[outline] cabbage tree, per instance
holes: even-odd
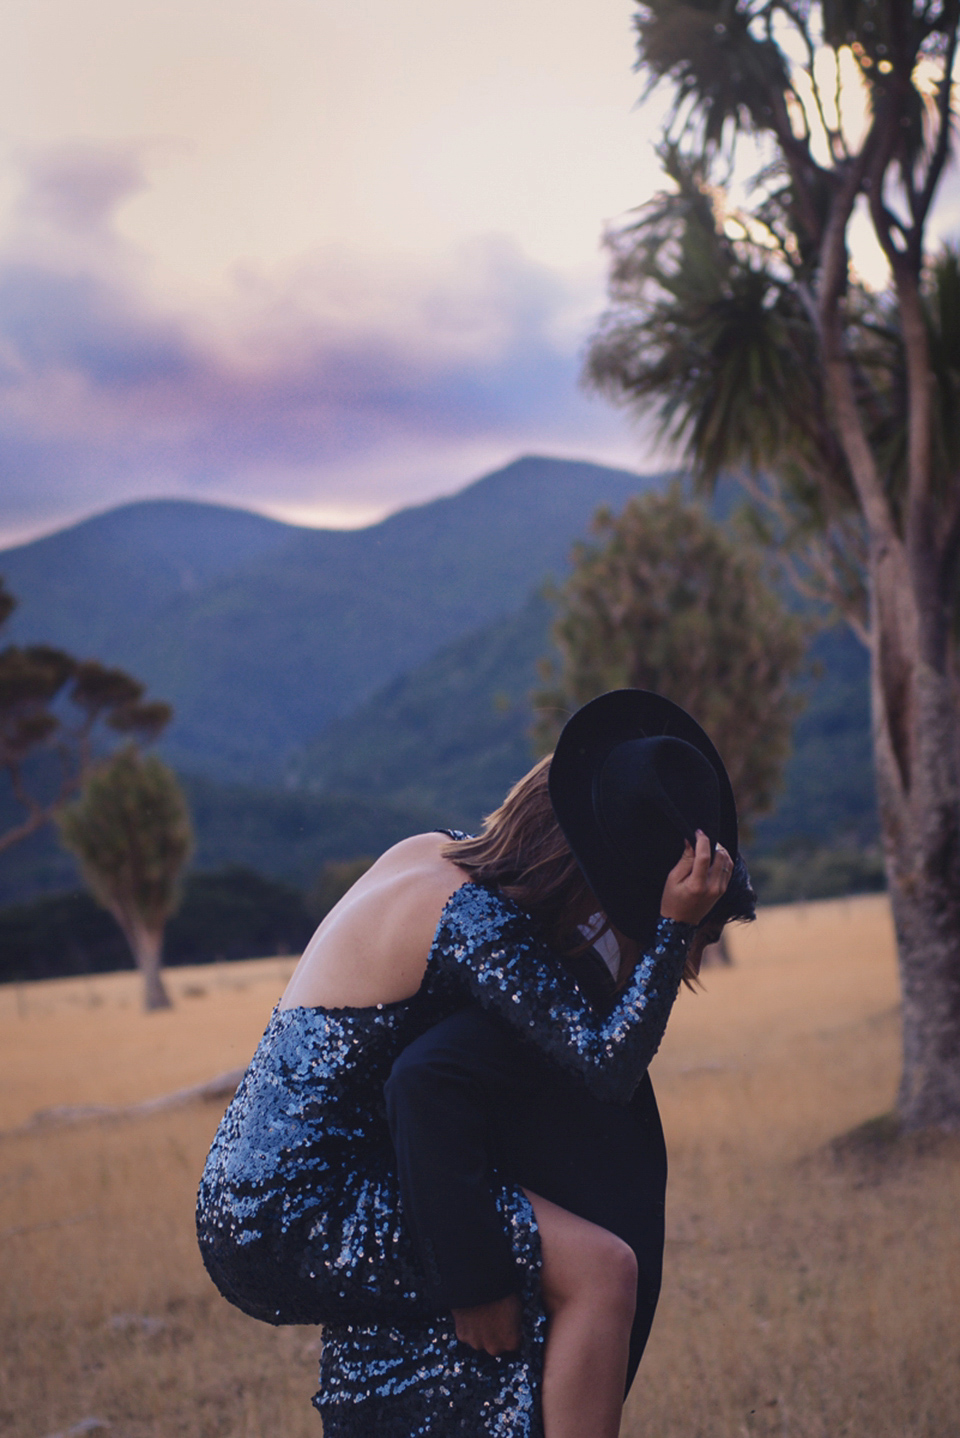
[[[960,261],[955,250],[932,244],[929,221],[952,149],[959,0],[645,0],[636,9],[639,67],[650,83],[671,86],[675,102],[660,151],[668,183],[612,237],[612,304],[593,342],[587,370],[593,383],[633,409],[654,409],[705,485],[723,469],[736,472],[763,508],[760,521],[783,547],[799,585],[835,603],[869,649],[875,770],[885,859],[895,921],[903,996],[903,1062],[897,1109],[904,1127],[960,1126],[960,704],[958,700],[960,561]],[[868,288],[850,260],[853,226],[869,232],[886,262],[886,284]]]
[[[154,755],[144,756],[131,744],[91,771],[79,798],[60,812],[57,821],[64,844],[76,855],[87,883],[97,901],[113,915],[125,937],[144,980],[144,1006],[149,1010],[171,1006],[161,973],[164,926],[179,904],[181,873],[194,845],[186,800],[173,772]]]

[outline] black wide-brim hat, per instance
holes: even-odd
[[[707,833],[713,847],[719,842],[736,861],[738,850],[738,827],[733,790],[722,759],[702,727],[681,707],[654,692],[625,688],[609,692],[589,702],[569,719],[560,736],[549,770],[549,793],[557,820],[602,910],[615,928],[644,944],[652,939],[659,918],[662,893],[667,876],[682,855],[685,841],[695,843],[697,828]]]

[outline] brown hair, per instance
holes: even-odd
[[[486,818],[480,836],[451,842],[440,852],[468,874],[474,882],[496,888],[539,921],[551,946],[562,952],[584,951],[590,947],[578,930],[600,908],[556,820],[548,792],[548,776],[551,756],[546,756],[510,789],[502,804]]]

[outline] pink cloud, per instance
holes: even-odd
[[[147,183],[135,150],[73,148],[36,155],[24,163],[24,192],[0,256],[0,447],[8,527],[158,492],[205,495],[258,504],[394,505],[412,497],[443,466],[456,465],[445,487],[467,478],[481,453],[501,458],[530,447],[602,452],[622,440],[622,421],[577,392],[578,353],[594,299],[592,290],[529,260],[507,237],[478,238],[433,266],[366,260],[337,251],[310,257],[283,276],[239,271],[229,296],[175,309],[156,300],[144,258],[118,236],[112,221],[118,204]]]

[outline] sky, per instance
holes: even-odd
[[[7,8],[0,29],[0,537],[6,545],[130,499],[171,494],[237,504],[303,523],[350,525],[457,488],[486,470],[533,451],[647,467],[656,460],[651,440],[611,407],[578,389],[582,350],[604,299],[603,227],[657,187],[652,145],[662,102],[638,109],[629,0],[488,0],[480,8],[428,0],[136,0],[34,0]]]
[[[667,97],[639,104],[629,0],[486,0],[481,7],[420,0],[33,0],[6,7],[0,26],[0,545],[20,541],[121,502],[169,494],[241,505],[303,524],[356,525],[455,488],[522,453],[539,452],[651,469],[666,459],[646,429],[577,386],[584,347],[604,303],[603,229],[659,187],[654,148]]]

